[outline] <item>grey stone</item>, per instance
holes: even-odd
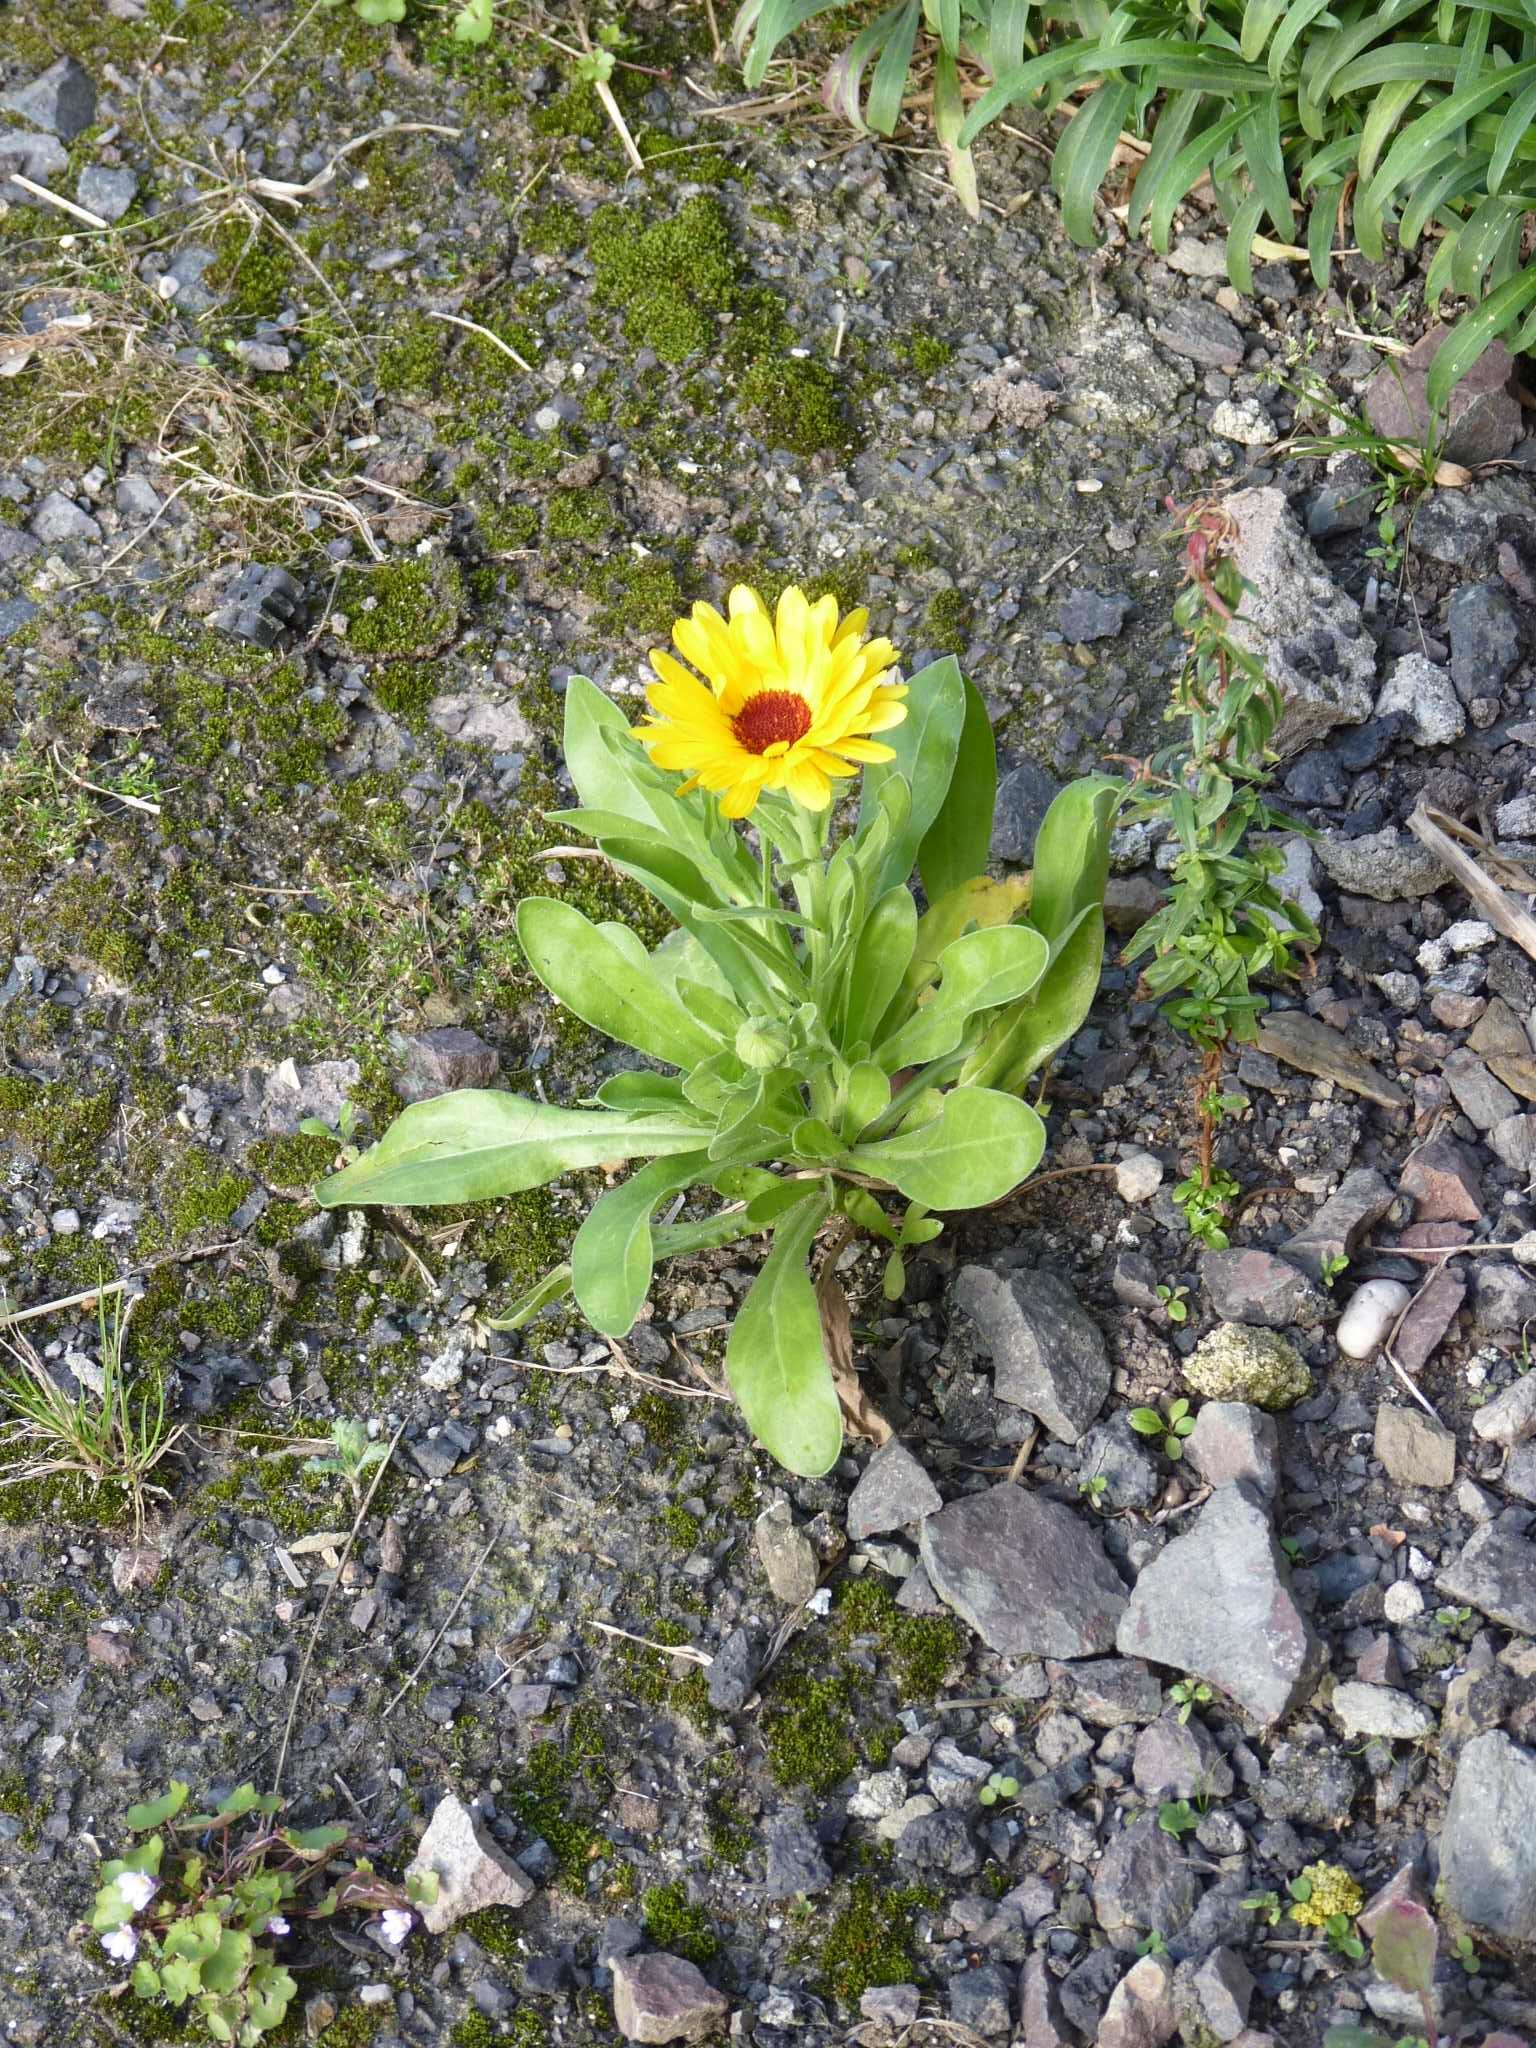
[[[285,630],[295,622],[302,605],[302,587],[292,575],[278,567],[253,562],[245,565],[225,587],[219,606],[212,612],[209,623],[230,636],[262,648],[276,647]]]
[[[1021,2048],[1071,2048],[1071,2037],[1067,2032],[1058,1992],[1043,1955],[1037,1951],[1029,1956],[1024,1967],[1021,1988]]]
[[[1072,643],[1096,641],[1117,636],[1122,630],[1127,618],[1135,608],[1134,600],[1124,593],[1116,592],[1107,594],[1087,589],[1073,589],[1060,599],[1057,606],[1057,624],[1064,638]]]
[[[1029,756],[1021,756],[999,776],[990,849],[993,857],[1001,862],[1028,865],[1032,860],[1036,836],[1048,808],[1060,791],[1061,785]]]
[[[1401,713],[1409,717],[1414,742],[1421,747],[1445,745],[1464,735],[1467,715],[1452,678],[1417,651],[1395,661],[1376,699],[1375,716],[1379,718]]]
[[[1061,1687],[1079,1717],[1096,1726],[1111,1728],[1147,1722],[1161,1713],[1163,1690],[1154,1675],[1139,1660],[1115,1657],[1047,1667],[1052,1683]]]
[[[1456,1440],[1454,1434],[1415,1407],[1384,1403],[1377,1410],[1373,1450],[1391,1478],[1404,1486],[1449,1487],[1455,1478]]]
[[[1125,1604],[1125,1590],[1094,1529],[1068,1506],[1006,1483],[952,1504],[923,1523],[920,1539],[924,1565],[935,1591],[996,1651],[1012,1656],[1092,1657],[1111,1649]]]
[[[1360,1242],[1390,1209],[1395,1193],[1389,1183],[1372,1168],[1358,1168],[1348,1173],[1333,1196],[1319,1209],[1305,1229],[1282,1246],[1285,1256],[1320,1282],[1329,1263],[1352,1258]]]
[[[293,359],[291,352],[283,344],[253,339],[243,339],[231,344],[232,353],[249,369],[266,374],[281,374],[291,368]]]
[[[1505,1492],[1525,1502],[1536,1503],[1536,1445],[1528,1442],[1513,1447],[1509,1452],[1502,1477]]]
[[[1140,1731],[1133,1756],[1132,1775],[1137,1789],[1149,1800],[1205,1798],[1223,1799],[1232,1793],[1234,1782],[1231,1766],[1223,1759],[1206,1725],[1193,1715],[1182,1721],[1174,1714],[1164,1714]]]
[[[1291,1593],[1288,1571],[1261,1495],[1244,1481],[1218,1489],[1187,1534],[1177,1537],[1143,1569],[1116,1635],[1120,1652],[1165,1664],[1220,1688],[1264,1726],[1271,1725],[1307,1695],[1323,1665],[1323,1649]]]
[[[1512,358],[1502,343],[1493,342],[1472,368],[1452,389],[1443,425],[1438,431],[1429,411],[1426,385],[1430,369],[1449,330],[1440,324],[1427,330],[1406,357],[1387,359],[1375,372],[1365,394],[1365,412],[1375,430],[1389,440],[1426,448],[1435,436],[1442,459],[1473,467],[1508,456],[1524,429]]]
[[[919,1560],[903,1581],[895,1596],[896,1605],[907,1612],[922,1614],[936,1614],[943,1611],[943,1604],[935,1593],[923,1564]]]
[[[663,1953],[616,1957],[612,1963],[614,2016],[617,2029],[625,2039],[641,2043],[662,2044],[677,2041],[697,2042],[723,2030],[730,2002],[707,1982],[697,1967],[687,1959]]]
[[[130,168],[88,165],[81,172],[76,188],[78,203],[109,222],[116,222],[126,214],[137,195],[139,184],[138,176]]]
[[[954,1876],[969,1876],[980,1868],[981,1858],[965,1815],[958,1811],[940,1810],[915,1816],[905,1827],[897,1842],[897,1858],[916,1867]]]
[[[1080,1440],[1110,1391],[1111,1367],[1102,1331],[1080,1306],[1070,1285],[1052,1271],[1010,1265],[1002,1267],[973,1265],[962,1268],[951,1288],[951,1300],[972,1319],[980,1342],[992,1357],[997,1398],[1035,1414],[1052,1434],[1072,1444]]]
[[[1487,1335],[1521,1331],[1536,1314],[1536,1279],[1515,1266],[1479,1258],[1474,1271],[1474,1326],[1480,1334]]]
[[[941,1508],[943,1499],[917,1458],[895,1437],[875,1451],[850,1496],[847,1509],[848,1535],[856,1541],[907,1527]]]
[[[896,2031],[904,2031],[914,2025],[920,2012],[921,1996],[918,1986],[911,1984],[871,1986],[862,1993],[860,2001],[860,2016]]]
[[[25,85],[0,94],[0,111],[14,114],[68,143],[93,124],[98,94],[89,74],[72,56],[64,56]]]
[[[25,628],[35,618],[39,616],[40,608],[34,601],[23,596],[14,596],[0,599],[0,645],[4,644]]]
[[[1312,495],[1307,507],[1306,528],[1309,538],[1319,540],[1362,530],[1372,515],[1378,487],[1365,464],[1347,457],[1337,471],[1326,479]]]
[[[114,496],[117,510],[129,518],[152,518],[161,511],[164,501],[147,479],[141,475],[130,472],[122,477],[117,483]]]
[[[1283,1410],[1311,1391],[1311,1372],[1293,1345],[1278,1333],[1240,1324],[1222,1323],[1206,1334],[1184,1366],[1185,1377],[1192,1388],[1207,1399],[1251,1404],[1270,1411]]]
[[[950,1979],[947,1988],[947,1999],[950,2017],[955,2024],[983,2038],[1009,2034],[1012,2023],[1013,1986],[1007,1974],[995,1964],[984,1964],[958,1973]]]
[[[965,1754],[951,1738],[944,1738],[934,1744],[927,1762],[926,1788],[940,1806],[965,1810],[974,1809],[978,1790],[991,1775],[991,1768],[985,1759]]]
[[[1461,1752],[1440,1842],[1441,1893],[1449,1910],[1471,1926],[1504,1940],[1520,1943],[1536,1942],[1536,1755],[1519,1747],[1500,1731],[1475,1736]]]
[[[1061,2006],[1070,2025],[1088,2040],[1097,2043],[1099,2027],[1105,2006],[1122,1974],[1125,1955],[1116,1945],[1108,1944],[1091,1952],[1073,1967],[1060,1984]]]
[[[1448,611],[1448,632],[1451,649],[1451,674],[1462,703],[1470,704],[1475,697],[1497,696],[1505,680],[1520,660],[1524,638],[1519,616],[1499,586],[1484,583],[1463,586],[1452,595]]]
[[[1285,705],[1271,743],[1282,756],[1296,752],[1340,724],[1358,723],[1370,716],[1375,692],[1375,651],[1356,603],[1323,568],[1278,488],[1265,485],[1228,496],[1223,507],[1238,525],[1232,559],[1250,586],[1234,633],[1263,662]]]
[[[1498,1623],[1527,1636],[1536,1636],[1536,1546],[1502,1517],[1477,1529],[1459,1553],[1437,1574],[1436,1585],[1450,1602],[1471,1606]]]
[[[1254,1793],[1263,1813],[1272,1820],[1292,1822],[1315,1828],[1341,1828],[1349,1816],[1359,1787],[1355,1766],[1332,1745],[1309,1748],[1287,1743],[1272,1750],[1268,1767]]]
[[[1293,1325],[1314,1329],[1326,1319],[1330,1306],[1320,1289],[1294,1265],[1258,1247],[1204,1251],[1200,1263],[1201,1276],[1214,1309],[1224,1321],[1280,1329]]]
[[[515,699],[495,696],[483,691],[466,690],[434,696],[428,707],[428,717],[437,728],[462,744],[483,746],[498,755],[524,752],[536,743],[536,733]]]
[[[1336,1686],[1329,1704],[1346,1737],[1377,1737],[1389,1740],[1421,1740],[1433,1731],[1436,1717],[1422,1705],[1395,1688],[1349,1680]]]
[[[62,143],[50,135],[21,130],[0,131],[0,195],[9,205],[24,205],[36,208],[44,204],[22,187],[9,182],[12,173],[20,173],[36,183],[44,184],[68,169],[69,155]]]
[[[1217,1488],[1242,1480],[1251,1484],[1263,1499],[1273,1500],[1279,1485],[1279,1448],[1277,1427],[1272,1417],[1250,1403],[1213,1400],[1203,1402],[1197,1414],[1194,1430],[1184,1443],[1185,1458],[1209,1485]]]
[[[1393,1343],[1393,1353],[1399,1364],[1411,1374],[1420,1370],[1451,1329],[1466,1294],[1467,1280],[1453,1267],[1442,1267],[1434,1273],[1414,1297]]]
[[[75,501],[58,491],[50,491],[40,502],[29,523],[29,530],[36,539],[45,544],[98,540],[102,537],[102,530],[96,519]]]
[[[1095,2048],[1163,2048],[1179,2028],[1173,1996],[1173,1969],[1163,1956],[1148,1955],[1138,1960],[1114,1988],[1095,2037]]]
[[[1337,832],[1323,832],[1314,847],[1323,868],[1340,888],[1349,893],[1391,903],[1414,899],[1438,890],[1449,879],[1438,861],[1414,836],[1387,826],[1353,838]]]
[[[395,1092],[406,1104],[423,1101],[460,1089],[485,1089],[491,1087],[499,1076],[500,1062],[496,1050],[467,1028],[443,1025],[418,1034],[406,1041],[404,1064],[395,1083]]]
[[[781,1498],[759,1514],[754,1525],[754,1537],[760,1559],[775,1597],[787,1605],[801,1606],[816,1590],[820,1576],[820,1564],[815,1548],[804,1531],[795,1524],[790,1504]]]
[[[1221,1946],[1212,1951],[1199,1965],[1193,1976],[1193,1987],[1201,2019],[1219,2043],[1236,2041],[1245,2029],[1255,1984],[1243,1959],[1233,1947]]]
[[[1482,1132],[1519,1112],[1518,1098],[1493,1076],[1477,1055],[1463,1048],[1457,1048],[1444,1057],[1442,1071],[1459,1106],[1471,1122]]]
[[[1241,363],[1244,351],[1243,334],[1232,321],[1216,307],[1199,298],[1182,301],[1156,331],[1156,339],[1173,352],[1210,368],[1229,368]]]
[[[466,1915],[491,1906],[522,1907],[534,1894],[535,1886],[518,1863],[499,1846],[466,1805],[452,1793],[438,1802],[406,1876],[437,1875],[436,1897],[418,1907],[427,1931],[439,1935]]]
[[[1213,409],[1209,424],[1211,432],[1220,438],[1251,448],[1271,445],[1279,438],[1278,431],[1266,410],[1257,398],[1223,399]]]
[[[1164,1482],[1164,1473],[1146,1440],[1131,1428],[1126,1414],[1122,1412],[1095,1426],[1081,1442],[1079,1473],[1080,1483],[1095,1479],[1103,1479],[1102,1502],[1117,1509],[1144,1507],[1157,1497]],[[1093,1495],[1094,1506],[1100,1504],[1098,1495]]]
[[[1536,1170],[1536,1115],[1520,1114],[1506,1117],[1485,1133],[1486,1142],[1501,1162],[1515,1172],[1528,1177]]]
[[[803,1813],[790,1807],[769,1822],[765,1831],[766,1855],[766,1888],[768,1896],[779,1899],[819,1893],[832,1884],[831,1872],[821,1846]]]
[[[755,1686],[765,1650],[764,1642],[758,1631],[742,1625],[730,1633],[715,1653],[708,1674],[707,1690],[710,1704],[721,1712],[738,1712],[745,1706]]]
[[[1134,1820],[1109,1842],[1094,1874],[1093,1901],[1097,1922],[1117,1948],[1131,1947],[1154,1928],[1166,1938],[1173,1936],[1194,1911],[1202,1887],[1181,1846],[1148,1814]]]

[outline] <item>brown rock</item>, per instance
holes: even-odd
[[[1387,1080],[1336,1031],[1302,1011],[1268,1011],[1258,1022],[1258,1041],[1263,1051],[1304,1073],[1323,1078],[1392,1110],[1406,1107],[1407,1099],[1401,1089]]]
[[[1397,1243],[1399,1248],[1440,1252],[1456,1249],[1468,1243],[1473,1235],[1471,1229],[1464,1223],[1442,1222],[1423,1222],[1408,1225],[1398,1234]]]
[[[451,1793],[439,1801],[406,1875],[434,1875],[438,1881],[436,1897],[419,1908],[427,1931],[439,1935],[464,1916],[491,1905],[521,1907],[533,1896],[536,1887],[519,1865],[496,1842],[470,1809]]]
[[[1021,2003],[1022,2048],[1068,2048],[1075,2036],[1066,2025],[1053,1979],[1042,1954],[1035,1952],[1026,1962],[1023,1973]]]
[[[96,1629],[87,1634],[85,1648],[91,1661],[119,1673],[128,1670],[134,1661],[131,1643],[127,1635],[107,1629]]]
[[[1356,1661],[1356,1677],[1361,1682],[1377,1686],[1396,1687],[1401,1685],[1403,1674],[1392,1637],[1384,1632],[1375,1637],[1369,1646]]]
[[[1446,461],[1472,466],[1508,457],[1524,429],[1513,360],[1502,343],[1493,343],[1452,390],[1447,407],[1447,422],[1438,453]],[[1430,329],[1406,356],[1385,361],[1373,376],[1365,396],[1365,410],[1372,426],[1387,440],[1426,446],[1433,433],[1426,391],[1428,373],[1449,330],[1439,323]]]
[[[110,1570],[113,1587],[120,1594],[149,1587],[154,1583],[164,1564],[164,1553],[153,1545],[127,1545],[112,1554]]]
[[[1441,1488],[1451,1486],[1455,1475],[1456,1441],[1454,1435],[1416,1408],[1385,1403],[1377,1410],[1374,1451],[1392,1479],[1403,1485]]]
[[[1173,1972],[1163,1957],[1149,1955],[1136,1962],[1116,1986],[1100,2024],[1095,2048],[1162,2048],[1178,2031],[1178,2020],[1173,2001]]]
[[[654,1953],[613,1959],[613,2012],[619,2032],[628,2040],[649,2044],[701,2041],[722,2030],[729,2011],[729,2001],[709,1983],[691,1961],[670,1954]]]
[[[499,1057],[493,1048],[468,1029],[456,1026],[445,1026],[422,1033],[410,1040],[403,1071],[396,1082],[396,1093],[409,1104],[464,1088],[486,1088],[493,1084],[499,1072]]]
[[[1450,1330],[1466,1296],[1467,1284],[1465,1278],[1451,1267],[1445,1267],[1433,1274],[1415,1297],[1399,1330],[1393,1348],[1394,1355],[1407,1372],[1417,1372],[1428,1361]]]

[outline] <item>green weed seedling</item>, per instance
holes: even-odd
[[[1184,1440],[1194,1431],[1195,1423],[1188,1399],[1182,1396],[1171,1398],[1163,1397],[1161,1407],[1144,1407],[1132,1410],[1127,1417],[1130,1426],[1137,1434],[1149,1437],[1161,1437],[1163,1453],[1172,1461],[1182,1460]]]

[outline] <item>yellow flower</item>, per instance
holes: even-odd
[[[856,775],[860,764],[892,760],[894,750],[868,736],[894,726],[906,717],[906,685],[886,681],[897,655],[888,639],[866,639],[867,611],[858,608],[839,623],[838,604],[830,595],[811,603],[799,587],[785,589],[772,619],[756,591],[739,585],[730,592],[727,619],[703,602],[673,626],[675,647],[698,675],[665,650],[653,650],[651,660],[658,679],[646,692],[653,716],[635,732],[658,767],[688,774],[680,793],[699,786],[719,796],[726,817],[746,817],[764,791],[786,791],[808,810],[823,811],[831,800],[833,780]]]

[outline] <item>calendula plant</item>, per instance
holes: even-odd
[[[1030,877],[987,879],[997,762],[986,707],[949,657],[901,683],[890,642],[867,636],[867,614],[786,589],[772,615],[752,590],[738,586],[724,616],[702,602],[674,628],[675,653],[656,650],[649,719],[637,728],[591,681],[572,679],[566,697],[563,751],[581,807],[551,814],[652,895],[678,927],[650,952],[631,930],[548,896],[524,899],[516,918],[526,960],[557,1001],[594,1028],[657,1063],[610,1075],[582,1107],[561,1107],[496,1091],[460,1091],[409,1107],[371,1150],[316,1190],[323,1205],[436,1204],[512,1197],[574,1171],[646,1161],[593,1204],[564,1264],[524,1297],[498,1326],[513,1327],[568,1293],[596,1331],[622,1338],[644,1306],[656,1261],[766,1233],[769,1253],[729,1335],[725,1369],[749,1426],[778,1460],[805,1476],[825,1473],[839,1456],[843,1426],[809,1263],[822,1229],[869,1232],[893,1246],[897,1290],[903,1249],[934,1235],[940,1213],[995,1203],[1035,1171],[1045,1147],[1045,1126],[1022,1092],[1083,1020],[1100,978],[1109,823],[1123,785],[1101,777],[1070,784],[1042,821]],[[710,1212],[658,1223],[656,1212],[682,1195]],[[863,773],[856,814],[833,802]]]
[[[277,1824],[282,1801],[245,1783],[209,1812],[184,1814],[190,1786],[174,1778],[161,1798],[128,1808],[123,1824],[143,1840],[126,1856],[103,1861],[90,1924],[108,1958],[133,1969],[121,1989],[149,2002],[195,2014],[213,2040],[248,2048],[282,2024],[299,1986],[275,1946],[291,1934],[293,1918],[324,1919],[346,1910],[379,1917],[380,1936],[399,1947],[415,1923],[416,1909],[436,1895],[435,1875],[399,1885],[379,1876],[344,1823],[297,1829]]]
[[[1243,1104],[1220,1087],[1226,1047],[1255,1039],[1265,998],[1253,984],[1261,975],[1283,980],[1298,973],[1297,954],[1318,944],[1313,922],[1274,885],[1283,857],[1252,835],[1302,827],[1270,805],[1265,796],[1274,758],[1268,746],[1283,706],[1281,696],[1256,656],[1235,631],[1245,587],[1231,553],[1237,527],[1226,509],[1214,501],[1176,508],[1182,543],[1185,567],[1173,617],[1188,643],[1187,657],[1165,716],[1181,728],[1176,742],[1138,765],[1127,803],[1128,815],[1171,827],[1178,849],[1166,902],[1124,951],[1126,961],[1152,956],[1141,972],[1142,984],[1203,1055],[1197,1091],[1198,1149],[1196,1169],[1173,1193],[1193,1234],[1215,1249],[1226,1247],[1225,1217],[1238,1185],[1213,1163],[1214,1134],[1221,1119]]]

